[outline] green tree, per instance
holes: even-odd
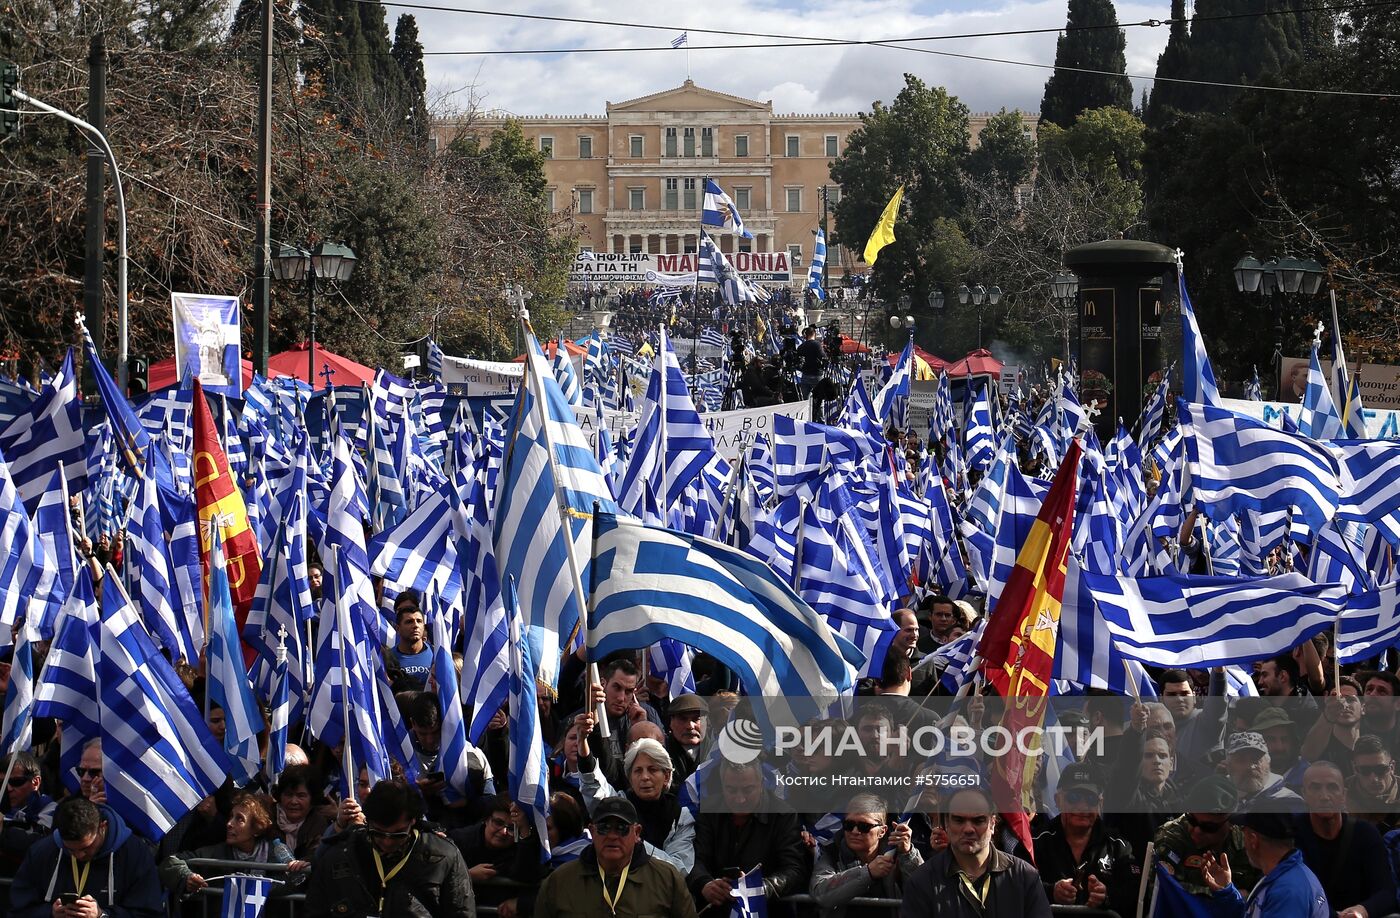
[[[1132,87],[1126,76],[1125,37],[1118,24],[1112,0],[1069,0],[1066,31],[1058,38],[1054,71],[1046,84],[1040,110],[1041,122],[1069,128],[1080,113],[1089,109],[1111,106],[1130,111],[1132,107]],[[1087,73],[1083,70],[1101,71],[1097,73]]]
[[[1034,139],[1026,129],[1021,112],[1002,110],[988,120],[978,135],[976,148],[972,149],[967,158],[964,169],[977,181],[996,183],[1008,189],[1026,182],[1030,177],[1036,161],[1036,145]]]
[[[1192,80],[1203,81],[1182,92],[1179,102],[1182,111],[1223,113],[1239,96],[1240,90],[1217,84],[1249,84],[1280,74],[1303,59],[1306,48],[1319,40],[1317,32],[1324,28],[1316,17],[1303,21],[1291,9],[1301,4],[1290,1],[1270,15],[1260,15],[1257,0],[1198,0],[1195,5],[1186,59],[1186,73]]]
[[[415,17],[410,14],[403,14],[397,19],[392,50],[392,57],[401,74],[407,112],[406,131],[411,141],[416,144],[426,145],[431,124],[426,101],[426,81],[423,59],[423,47],[420,41]]]
[[[956,222],[961,213],[964,199],[960,174],[969,150],[968,108],[941,87],[928,87],[917,77],[905,73],[905,84],[889,107],[877,101],[870,112],[861,114],[862,125],[848,136],[845,152],[832,163],[831,176],[842,187],[842,199],[836,204],[834,241],[861,250],[896,188],[905,185],[902,210],[895,227],[896,242],[883,249],[873,269],[875,292],[893,303],[902,294],[923,303],[934,279],[950,276],[940,269],[949,249],[958,246]]]
[[[1171,11],[1172,21],[1166,46],[1158,58],[1156,72],[1157,79],[1153,84],[1150,99],[1144,107],[1143,118],[1148,125],[1156,127],[1169,117],[1168,112],[1188,110],[1190,104],[1189,99],[1194,87],[1175,81],[1190,78],[1190,36],[1186,18],[1186,0],[1172,0]]]

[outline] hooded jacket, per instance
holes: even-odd
[[[83,894],[93,896],[102,913],[113,918],[164,918],[164,903],[151,847],[132,833],[120,816],[109,806],[102,804],[97,807],[107,826],[106,838],[98,852],[90,862]],[[10,893],[10,915],[16,918],[51,918],[53,902],[64,894],[77,892],[74,873],[80,869],[63,845],[56,831],[30,848],[16,875]]]
[[[473,918],[477,912],[468,870],[455,844],[425,829],[420,822],[402,871],[390,879],[383,891],[377,876],[369,836],[364,828],[357,828],[326,844],[313,865],[304,908],[297,913],[317,918],[332,916],[354,918],[380,914],[397,918]]]

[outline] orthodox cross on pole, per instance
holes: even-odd
[[[329,390],[332,384],[332,380],[335,371],[330,367],[328,363],[323,363],[323,370],[316,375],[323,377],[325,380],[325,388]]]

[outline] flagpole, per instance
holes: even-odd
[[[792,582],[793,590],[800,595],[800,582],[801,558],[805,540],[804,533],[805,510],[809,502],[804,499],[799,499],[799,506],[798,521],[793,563]]]
[[[346,645],[350,635],[349,622],[345,620],[347,608],[343,595],[346,588],[339,559],[339,546],[331,545],[331,554],[337,583],[336,616],[336,626],[339,631],[339,665],[342,682],[343,741],[342,768],[346,783],[347,796],[354,799],[358,776],[354,766],[350,727],[350,679],[346,654]]]
[[[596,661],[589,659],[592,655],[592,621],[594,613],[594,604],[596,585],[590,577],[590,587],[584,612],[584,642],[585,658],[588,662],[586,669],[585,699],[591,698],[592,686],[600,683],[600,679]],[[605,704],[600,704],[595,713],[601,738],[610,739],[611,731],[607,717]],[[590,567],[596,563],[597,551],[597,534],[596,519],[601,507],[596,500],[593,506],[594,519],[595,523],[591,533],[590,548]]]

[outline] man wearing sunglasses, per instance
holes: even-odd
[[[30,847],[50,834],[56,805],[52,798],[40,791],[42,781],[40,763],[31,752],[21,752],[16,755],[4,794],[4,805],[0,809],[0,876],[12,877]]]
[[[852,899],[859,897],[900,898],[903,883],[923,863],[922,856],[913,845],[912,831],[907,822],[890,825],[885,803],[872,795],[862,794],[850,799],[839,836],[819,848],[809,891],[817,903],[822,918],[862,918],[888,915],[888,911],[848,905]]]
[[[535,918],[616,918],[620,915],[654,918],[696,918],[696,910],[682,874],[673,865],[649,855],[640,841],[642,829],[635,806],[627,798],[619,796],[602,799],[593,808],[590,825],[592,846],[583,850],[577,859],[558,868],[542,883],[535,904]]]
[[[422,797],[404,779],[378,781],[363,802],[364,825],[344,834],[324,848],[314,864],[308,888],[304,914],[316,918],[385,918],[401,916],[444,918],[474,918],[477,911],[467,868],[455,844],[421,827]]]
[[[1092,908],[1109,908],[1124,916],[1135,913],[1141,870],[1127,842],[1112,833],[1102,820],[1103,782],[1098,769],[1087,763],[1074,763],[1062,770],[1055,798],[1060,815],[1051,820],[1048,828],[1034,837],[1034,860],[1051,903],[1062,905],[1086,905]],[[1028,861],[1033,859],[1023,845],[1018,845],[1016,855]]]
[[[1172,874],[1188,893],[1208,898],[1211,892],[1201,872],[1208,856],[1219,858],[1223,853],[1234,867],[1236,885],[1247,895],[1261,875],[1249,863],[1245,856],[1243,830],[1230,822],[1230,815],[1235,809],[1238,798],[1233,784],[1223,775],[1215,775],[1198,782],[1188,790],[1185,801],[1185,813],[1163,825],[1154,836],[1154,853],[1168,873]]]
[[[1353,774],[1348,780],[1348,809],[1358,817],[1372,822],[1383,834],[1400,825],[1400,783],[1396,776],[1393,756],[1382,738],[1367,733],[1358,739],[1353,749]]]

